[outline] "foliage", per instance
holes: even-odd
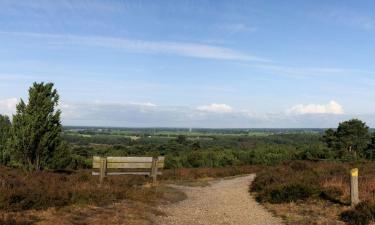
[[[60,110],[56,110],[56,106],[58,105],[59,96],[52,83],[34,83],[32,87],[29,90],[29,97],[27,105],[23,100],[17,105],[17,111],[13,118],[13,123],[10,144],[10,148],[12,160],[15,160],[23,165],[25,168],[35,170],[40,170],[56,163],[50,160],[58,158],[55,154],[60,154],[59,150],[66,150],[61,145],[61,134],[62,128],[60,120]]]
[[[5,164],[5,151],[11,128],[11,123],[9,117],[4,115],[0,115],[0,164]]]
[[[338,154],[340,158],[349,160],[353,159],[357,159],[363,155],[366,155],[366,151],[368,148],[371,140],[370,135],[369,127],[363,122],[357,119],[354,119],[340,123],[336,131],[329,129],[324,133],[323,139],[329,148],[334,149]]]
[[[304,200],[314,195],[316,193],[315,192],[314,188],[306,184],[300,183],[290,183],[292,184],[288,184],[280,186],[270,191],[269,196],[269,200],[272,204],[273,203],[294,202],[298,200]]]

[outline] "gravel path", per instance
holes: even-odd
[[[225,179],[212,182],[206,187],[197,187],[173,186],[187,193],[188,198],[186,200],[173,204],[161,207],[160,210],[168,216],[159,216],[156,220],[156,224],[163,225],[277,225],[282,224],[281,219],[276,218],[256,202],[250,195],[248,191],[249,185],[254,178],[254,174],[249,176],[239,177],[231,179]]]

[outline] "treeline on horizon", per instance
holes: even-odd
[[[0,164],[12,167],[20,167],[26,170],[61,169],[75,169],[91,167],[91,160],[93,155],[106,156],[141,156],[166,155],[166,168],[197,167],[219,167],[256,164],[273,165],[292,160],[321,160],[344,161],[375,160],[375,135],[366,124],[358,119],[354,119],[340,123],[337,129],[264,129],[193,129],[189,133],[189,129],[149,128],[119,128],[67,127],[63,128],[61,124],[61,111],[56,109],[59,101],[59,96],[52,83],[34,83],[29,90],[29,98],[27,102],[21,100],[17,107],[16,113],[11,120],[8,116],[0,115]]]

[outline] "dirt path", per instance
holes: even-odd
[[[160,210],[168,216],[158,216],[156,223],[162,225],[250,225],[277,225],[282,224],[281,219],[276,218],[256,202],[250,195],[248,191],[249,185],[254,178],[254,175],[239,177],[231,179],[225,179],[212,182],[206,187],[197,187],[173,186],[180,189],[186,193],[188,197],[185,201],[161,207]]]

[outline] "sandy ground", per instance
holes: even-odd
[[[249,185],[254,178],[254,174],[248,176],[238,177],[230,179],[223,179],[210,182],[210,185],[203,187],[172,186],[181,190],[187,194],[187,199],[183,201],[173,204],[161,206],[159,210],[166,214],[157,217],[155,222],[159,225],[275,225],[282,224],[281,219],[275,217],[261,206],[254,199],[249,193]]]

